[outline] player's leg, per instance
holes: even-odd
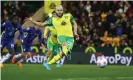
[[[71,51],[73,47],[74,43],[74,38],[72,37],[67,37],[67,39],[66,39],[68,51],[67,54],[65,54],[67,57],[69,61],[71,58]]]
[[[31,44],[26,45],[28,44],[23,44],[23,53],[20,60],[17,62],[17,65],[20,67],[22,67],[22,63],[26,60],[26,56],[29,57],[31,57],[32,56],[31,51],[32,51],[31,48]]]
[[[49,64],[50,65],[55,63],[61,59],[63,55],[64,55],[62,51],[61,51],[51,59],[47,64]]]
[[[5,46],[5,44],[1,41],[0,47],[1,51],[0,55],[1,53],[0,58],[0,62],[2,59],[2,53]]]
[[[61,49],[61,47],[56,47],[55,49],[57,49],[56,52],[53,52],[54,53],[54,57],[48,62],[48,64],[53,64],[60,60],[63,55],[63,53]],[[58,49],[57,48],[58,48]]]
[[[53,55],[52,54],[52,50],[50,49],[49,48],[46,54],[46,57],[47,61],[50,61]]]
[[[25,52],[23,52],[23,55],[19,58],[21,59],[17,61],[17,63],[18,67],[22,67],[22,63],[24,62],[26,58],[25,55],[29,53]]]
[[[1,51],[0,56],[0,62],[2,59],[2,54],[3,48],[1,44],[0,46]]]
[[[14,64],[16,61],[16,59],[22,57],[22,54],[24,53],[20,53],[18,54],[13,56],[12,60],[12,64]]]
[[[59,54],[59,44],[55,44],[54,43],[52,52],[50,56],[51,57],[49,57],[47,62],[50,62],[54,57],[55,56],[56,56],[58,52]],[[56,62],[56,67],[60,67],[60,60],[59,60],[57,61]],[[53,65],[55,62],[56,61],[53,61]],[[51,62],[51,64],[52,64],[52,63]]]
[[[53,56],[52,53],[54,44],[53,46],[53,44],[50,40],[50,37],[47,41],[47,49],[48,49],[46,54],[47,62],[50,61]]]
[[[67,54],[68,50],[66,40],[67,37],[65,35],[61,35],[57,37],[57,39],[59,43],[62,47],[62,50],[64,54]]]
[[[74,41],[74,38],[72,37],[67,36],[63,35],[62,35],[58,37],[58,42],[61,44],[63,53],[67,56],[68,52],[73,48]]]
[[[65,43],[66,41],[66,37],[64,36],[58,36],[57,39],[62,48],[61,52],[60,50],[59,53],[57,55],[52,58],[52,60],[51,60],[46,64],[50,64],[48,65],[56,63],[57,61],[61,59],[64,54],[62,53],[67,53],[68,50],[66,45],[64,45],[64,43],[67,44]]]
[[[61,51],[55,56],[54,57],[51,61],[48,62],[48,64],[52,64],[56,62],[61,59],[63,55],[66,55],[67,56],[69,51],[73,48],[74,40],[72,37],[64,37],[65,40],[63,41],[63,38],[61,38],[62,40],[62,45],[63,43],[62,48],[62,51]],[[64,46],[65,46],[66,49],[67,47],[66,51],[63,51]],[[64,43],[66,44],[64,45],[63,42]],[[64,42],[65,41],[66,39],[66,42]],[[62,37],[63,37],[63,36],[62,35]]]
[[[16,62],[17,58],[25,57],[24,49],[25,51],[26,47],[26,46],[27,45],[23,44],[21,46],[21,53],[18,54],[13,56],[12,60],[12,64],[14,64]]]
[[[4,42],[6,41],[2,42],[5,43],[7,47],[8,51],[8,53],[4,56],[6,57],[3,57],[0,63],[2,64],[3,63],[11,57],[14,52],[14,40],[12,39],[13,40],[8,40],[8,42]]]
[[[58,47],[59,46],[55,45],[54,44],[53,49],[48,58],[47,57],[47,62],[51,61],[53,57],[57,54],[58,48]],[[60,60],[56,62],[56,67],[60,67]],[[50,48],[50,50],[51,50],[51,49]]]
[[[4,67],[2,63],[4,62],[4,56],[2,59],[2,54],[0,54],[0,67]],[[0,44],[1,52],[2,53],[5,46],[4,42],[2,40],[1,42],[1,46]]]
[[[48,62],[55,56],[51,53],[47,59],[47,63]]]
[[[60,45],[61,45],[61,49],[62,49],[62,51],[60,51],[60,55],[63,55],[64,53],[67,56],[68,53],[72,48],[73,47],[74,39],[70,37],[64,35],[58,36],[58,38],[57,39]],[[60,56],[60,59],[62,56]],[[58,56],[58,55],[57,56]],[[59,58],[59,57],[58,58]]]
[[[51,64],[53,64],[60,60],[63,55],[64,55],[60,47],[59,46],[54,49],[56,50],[52,50],[55,51],[56,55],[54,54],[55,56],[48,62],[44,62],[43,64],[46,68],[47,70],[51,70],[50,65]],[[60,67],[60,65],[57,65],[57,67]],[[55,52],[51,52],[53,53]]]
[[[25,52],[24,50],[22,57],[21,55],[21,59],[17,62],[18,67],[23,67],[22,64],[26,59],[27,58],[33,56],[31,52],[32,51],[27,50]]]
[[[47,50],[48,48],[46,55],[47,61],[45,61],[43,62],[43,66],[47,67],[46,68],[46,69],[51,70],[50,66],[48,65],[47,64],[48,61],[51,60],[52,56],[53,44],[50,40],[50,37],[47,41]],[[51,56],[50,57],[50,55],[51,55]]]
[[[59,44],[54,44],[53,50],[52,53],[55,57],[61,50],[59,46]],[[59,60],[57,61],[56,62],[56,67],[60,67],[60,60]]]

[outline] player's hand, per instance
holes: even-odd
[[[29,18],[24,19],[27,21],[32,21],[33,20],[30,16]]]
[[[49,38],[46,36],[44,36],[44,39],[47,40]]]
[[[45,45],[43,44],[40,45],[43,47],[45,47]]]
[[[79,35],[77,34],[76,33],[75,37],[78,42],[79,39]]]
[[[48,37],[46,36],[44,36],[44,41],[47,41],[48,39]]]

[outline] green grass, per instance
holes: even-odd
[[[52,69],[51,71],[46,70],[41,64],[23,64],[23,68],[19,68],[14,64],[7,64],[3,65],[5,66],[2,70],[1,74],[2,80],[133,80],[133,66],[124,66],[108,65],[108,66],[104,68],[100,68],[95,65],[64,65],[59,68],[56,68],[55,65],[51,65]]]

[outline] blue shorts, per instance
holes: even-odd
[[[3,38],[2,36],[1,42],[1,46],[0,47],[2,48],[7,47],[7,49],[15,48],[14,47],[14,37],[13,39],[11,38]]]
[[[31,49],[32,45],[28,44],[22,44],[23,52],[31,52],[32,51],[32,47]]]

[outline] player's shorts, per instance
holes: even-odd
[[[32,50],[32,44],[22,44],[22,48],[23,52],[31,52]]]
[[[59,44],[53,44],[50,39],[50,37],[47,41],[47,48],[51,50],[52,50],[52,54],[55,55],[56,55],[59,49]]]
[[[60,45],[61,44],[64,42],[68,43],[67,44],[67,47],[70,51],[73,47],[74,43],[74,38],[72,37],[67,36],[63,35],[61,35],[57,37],[57,39]]]
[[[7,49],[15,48],[14,47],[14,38],[2,38],[1,41],[1,46],[0,47],[2,48],[7,47]]]

